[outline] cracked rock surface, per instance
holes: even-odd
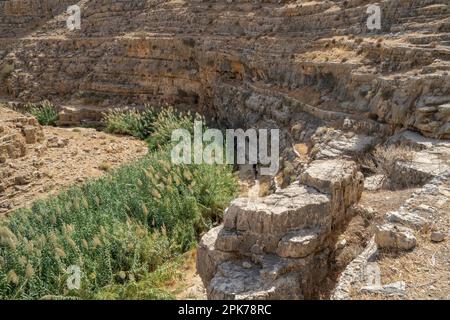
[[[244,198],[238,198],[231,203],[225,214],[224,224],[211,230],[202,239],[198,249],[197,269],[206,287],[209,299],[305,299],[314,297],[318,290],[318,283],[323,279],[327,272],[330,249],[334,244],[333,230],[349,217],[350,212],[349,208],[359,200],[363,186],[361,175],[356,169],[356,164],[350,161],[340,160],[318,160],[311,163],[302,176],[301,183],[297,182],[258,201],[251,202]]]

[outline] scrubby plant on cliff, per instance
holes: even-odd
[[[24,111],[29,113],[33,115],[38,121],[40,125],[56,126],[57,122],[59,118],[58,111],[52,103],[46,100],[37,104],[29,103],[24,107]]]
[[[0,82],[2,82],[8,78],[12,73],[14,70],[14,65],[12,64],[4,64],[0,69]]]
[[[385,178],[384,184],[392,189],[395,189],[401,187],[408,187],[407,180],[415,180],[410,177],[404,177],[404,174],[401,172],[399,164],[407,164],[412,161],[414,153],[414,149],[408,145],[402,144],[393,144],[388,146],[382,145],[378,146],[364,157],[362,164],[372,172],[378,174],[382,174]]]
[[[18,210],[7,219],[0,221],[0,299],[35,299],[45,297],[116,298],[170,298],[168,294],[158,287],[165,279],[176,276],[170,266],[174,258],[193,247],[201,233],[210,228],[221,215],[236,191],[236,182],[229,166],[219,165],[172,165],[170,161],[170,145],[160,147],[156,151],[131,164],[122,167],[97,180],[88,182],[80,187],[73,187],[48,200],[35,202],[31,208]],[[82,272],[80,290],[69,290],[66,283],[69,276],[68,267],[78,265]],[[177,123],[180,127],[184,120]]]

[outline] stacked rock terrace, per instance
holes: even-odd
[[[245,198],[239,198],[233,201],[225,213],[223,225],[213,229],[204,236],[199,246],[197,265],[198,271],[207,288],[209,299],[299,299],[312,298],[317,294],[320,282],[326,276],[328,269],[328,258],[336,236],[352,215],[351,207],[358,201],[362,191],[362,174],[358,171],[354,162],[342,160],[319,160],[311,163],[302,176],[301,181],[253,203]]]

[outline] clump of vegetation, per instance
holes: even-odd
[[[375,148],[374,153],[374,158],[376,159],[377,165],[378,170],[385,174],[386,176],[390,176],[394,175],[397,170],[397,162],[411,162],[413,154],[413,149],[405,145],[391,145],[385,148],[384,146]]]
[[[163,145],[170,127],[182,128],[187,125],[192,126],[192,122],[187,122],[188,117],[178,116],[170,109],[157,115],[152,137],[161,142],[156,150],[131,164],[122,166],[99,179],[69,189],[52,198],[35,202],[31,208],[19,209],[8,218],[0,222],[0,299],[34,299],[49,297],[100,299],[106,298],[172,298],[163,288],[164,282],[178,276],[175,271],[177,258],[195,245],[201,233],[209,229],[221,219],[223,211],[236,192],[236,180],[229,165],[172,165],[170,158],[170,144]],[[73,265],[79,266],[82,272],[81,289],[68,289],[67,280],[70,275],[66,270]]]
[[[111,171],[112,167],[112,165],[108,162],[102,162],[99,166],[99,168],[100,170],[108,172]]]
[[[12,64],[5,64],[0,70],[0,82],[2,82],[8,78],[12,73],[14,70],[14,65]]]
[[[146,106],[144,110],[140,111],[133,109],[114,109],[104,114],[104,121],[106,125],[105,131],[112,133],[131,135],[140,139],[146,139],[150,134],[154,132],[154,128],[153,124],[156,118],[158,113],[151,107]]]
[[[32,115],[38,120],[39,124],[43,125],[52,126],[56,126],[57,122],[59,118],[58,110],[56,108],[52,103],[47,100],[37,104],[29,103],[24,107],[24,111]]]
[[[153,133],[146,138],[150,148],[153,149],[168,144],[171,140],[172,132],[177,129],[184,128],[190,130],[191,134],[193,134],[193,128],[192,124],[194,119],[201,120],[200,116],[196,114],[193,118],[190,114],[184,115],[177,115],[172,107],[169,107],[162,110],[158,114],[151,126],[156,129]]]
[[[149,147],[153,150],[158,147],[168,144],[171,140],[172,131],[176,129],[183,128],[192,129],[192,122],[194,118],[199,118],[198,115],[194,117],[189,114],[177,114],[173,107],[167,107],[157,112],[153,107],[146,106],[144,110],[140,111],[133,109],[114,109],[104,114],[104,119],[106,126],[105,130],[111,133],[132,135],[137,138],[145,140],[149,143]]]
[[[126,300],[130,299],[135,300],[171,300],[175,299],[174,295],[166,289],[174,282],[181,280],[183,276],[182,272],[180,271],[181,265],[182,257],[178,257],[167,262],[160,266],[153,272],[147,273],[145,277],[139,281],[128,282],[121,284],[115,284],[109,285],[103,288],[96,293],[93,298],[96,300]]]
[[[394,92],[395,91],[390,88],[386,87],[384,87],[381,92],[381,95],[384,100],[390,100],[393,96]]]

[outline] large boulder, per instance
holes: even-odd
[[[312,162],[310,166],[304,172],[301,177],[301,183],[315,188],[321,192],[330,195],[331,207],[333,223],[338,224],[347,218],[346,214],[350,206],[358,202],[362,194],[364,186],[364,178],[361,172],[359,172],[357,167],[353,161],[341,160],[319,160]]]

